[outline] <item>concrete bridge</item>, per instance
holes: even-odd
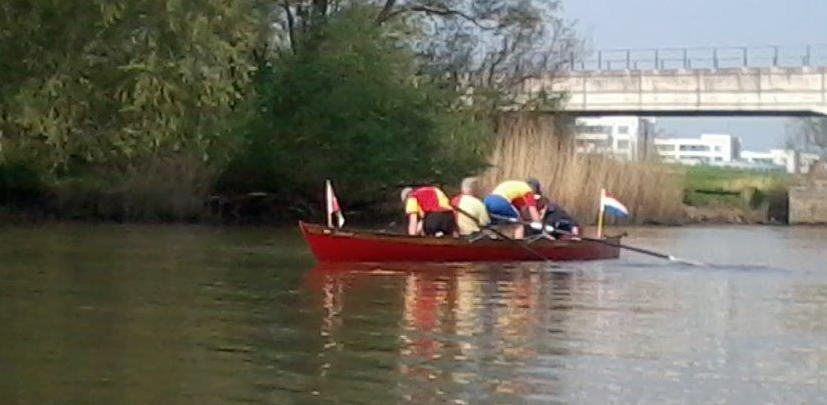
[[[553,92],[566,92],[568,96],[563,109],[579,115],[618,115],[721,116],[739,115],[766,116],[798,116],[827,115],[827,46],[809,47],[797,57],[784,58],[779,48],[771,48],[768,56],[748,48],[711,48],[707,57],[698,57],[686,50],[679,50],[679,57],[667,58],[664,50],[653,50],[649,57],[642,58],[630,50],[618,51],[622,57],[613,59],[601,52],[594,63],[572,61],[568,69],[561,74],[527,81],[522,89],[529,94],[543,90]],[[733,57],[732,49],[738,53]]]

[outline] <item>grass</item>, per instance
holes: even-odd
[[[794,176],[784,172],[766,172],[714,167],[697,166],[686,168],[684,178],[684,186],[685,192],[684,203],[691,206],[726,206],[739,207],[745,209],[756,209],[766,202],[773,206],[785,203],[787,192],[796,180]]]
[[[766,191],[778,188],[788,188],[795,180],[794,176],[783,172],[764,172],[705,166],[693,166],[685,169],[684,182],[684,189],[693,191],[697,190],[731,192],[738,193],[747,188]]]
[[[784,172],[766,172],[703,166],[696,166],[684,169],[684,204],[694,207],[737,209],[747,215],[766,217],[763,220],[786,222],[788,207],[788,190],[796,181],[796,177]]]
[[[734,194],[710,193],[685,190],[684,201],[686,205],[699,207],[702,206],[728,206],[746,208],[748,204],[740,194]]]

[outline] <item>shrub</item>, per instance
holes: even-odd
[[[205,199],[213,185],[214,171],[198,158],[186,154],[154,158],[121,170],[99,168],[59,180],[54,189],[55,199],[53,208],[58,215],[71,218],[92,218],[123,221],[128,220],[160,221],[167,220],[196,220],[203,212]]]
[[[45,185],[42,176],[35,166],[23,161],[7,161],[0,164],[0,205],[7,206],[12,206],[18,208],[25,208],[37,203],[45,195]]]
[[[229,165],[218,186],[222,191],[237,192],[261,191],[277,193],[292,205],[317,200],[324,178],[333,178],[340,192],[352,203],[375,201],[399,183],[442,180],[453,181],[484,166],[487,153],[485,142],[488,132],[470,117],[450,108],[457,94],[436,87],[431,81],[417,80],[413,55],[396,43],[395,39],[374,22],[375,15],[353,9],[330,17],[330,21],[306,36],[297,54],[284,54],[275,66],[264,68],[256,81],[257,90],[256,111],[262,111],[241,128],[248,141],[248,148]]]

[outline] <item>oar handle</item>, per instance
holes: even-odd
[[[527,244],[506,235],[497,229],[490,225],[483,225],[476,217],[455,205],[451,204],[452,208],[457,212],[465,216],[475,222],[480,228],[490,230],[498,236],[506,240],[513,242],[537,258],[545,262],[551,262],[548,258],[534,249],[528,246]]]
[[[500,216],[495,214],[490,215],[495,219],[504,220],[516,224],[520,224],[528,226],[533,229],[538,231],[542,231],[547,233],[551,233],[557,230],[553,226],[548,224],[544,225],[540,222],[534,222],[522,221],[516,218]],[[541,224],[539,228],[534,224]]]
[[[540,229],[537,229],[534,222],[520,220],[516,218],[503,216],[495,214],[490,214],[491,217],[496,219],[505,221],[510,222],[514,224],[521,224],[527,226],[531,228],[539,231],[543,231],[547,233],[556,232],[564,233],[566,232],[558,230],[551,225],[544,225],[540,221]]]

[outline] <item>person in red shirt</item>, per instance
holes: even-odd
[[[408,220],[408,235],[449,236],[455,235],[455,221],[449,198],[439,188],[431,186],[414,188],[408,187],[404,188],[400,195],[402,201],[405,205],[405,213]]]

